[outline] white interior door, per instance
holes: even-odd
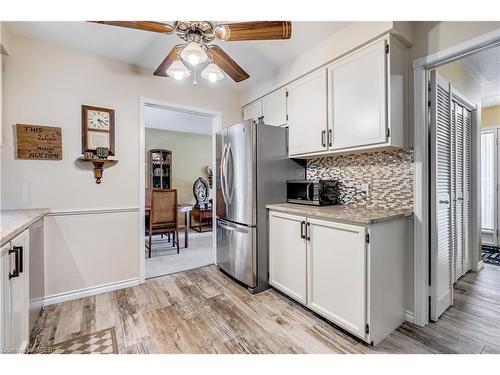
[[[472,179],[472,122],[473,120],[471,111],[464,109],[463,116],[464,114],[464,165],[463,169],[464,173],[463,202],[463,251],[462,272],[464,274],[470,270],[472,265],[472,212],[471,201]]]
[[[431,111],[431,194],[430,236],[431,240],[430,253],[430,283],[431,311],[430,318],[435,321],[453,302],[453,294],[452,267],[453,261],[451,227],[451,144],[452,137],[451,124],[451,85],[432,70],[431,75],[431,91],[430,95]]]
[[[464,156],[465,152],[464,143],[464,108],[453,100],[452,105],[453,110],[452,113],[452,127],[455,141],[454,150],[454,157],[452,161],[453,168],[455,172],[453,185],[454,191],[453,198],[454,214],[452,228],[454,234],[453,237],[454,242],[453,246],[454,252],[454,283],[464,274],[463,260],[464,258]]]

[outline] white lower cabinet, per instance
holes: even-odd
[[[404,261],[405,239],[409,226],[406,217],[371,225],[352,225],[334,221],[291,214],[269,210],[270,285],[309,308],[313,311],[367,342],[377,344],[405,321],[404,294]]]
[[[0,338],[1,352],[6,353],[21,353],[25,351],[27,347],[29,338],[29,280],[28,276],[29,272],[29,235],[28,230],[26,230],[1,248],[0,261],[0,278],[1,282],[0,309],[1,313],[0,330]]]
[[[303,217],[276,212],[272,212],[271,215],[269,237],[270,243],[273,250],[270,254],[270,283],[278,289],[300,302],[306,304],[306,270],[304,266],[306,263],[305,217]]]
[[[359,336],[364,336],[366,327],[366,245],[365,236],[366,228],[327,221],[314,219],[308,219],[308,233],[310,240],[307,247],[308,305],[311,309],[332,321],[347,328]]]

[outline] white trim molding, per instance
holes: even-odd
[[[413,61],[414,95],[414,116],[413,120],[414,134],[415,177],[414,192],[414,234],[414,323],[422,327],[429,322],[428,306],[429,288],[429,170],[429,162],[428,107],[428,97],[427,88],[429,71],[441,65],[455,61],[461,58],[484,49],[500,44],[500,28],[490,32]],[[480,269],[480,197],[478,168],[472,168],[477,171],[473,176],[472,199],[472,220],[473,224],[472,237],[472,269],[475,271]],[[477,166],[479,148],[478,143],[479,125],[473,131],[473,151],[472,162]]]
[[[129,279],[100,285],[61,293],[51,295],[44,298],[44,306],[46,306],[85,297],[92,296],[108,292],[139,285],[139,277]]]
[[[412,311],[408,310],[406,310],[405,313],[405,320],[410,323],[414,323],[414,315]]]

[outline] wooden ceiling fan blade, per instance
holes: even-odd
[[[141,30],[160,33],[169,34],[174,30],[173,26],[165,23],[154,21],[89,21],[89,22],[121,27]]]
[[[236,82],[240,82],[249,78],[249,74],[242,68],[227,54],[219,47],[215,45],[208,46],[208,51],[211,56],[214,63],[228,75]]]
[[[153,74],[153,75],[158,76],[162,76],[166,77],[170,76],[166,73],[167,68],[172,64],[173,60],[174,61],[178,58],[181,51],[184,46],[184,45],[180,44],[175,46],[172,49]]]
[[[292,31],[292,26],[291,21],[256,21],[252,22],[243,22],[218,25],[215,30],[215,35],[218,39],[226,41],[239,41],[262,40],[269,40],[290,39]]]

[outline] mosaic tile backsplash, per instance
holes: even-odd
[[[307,178],[312,180],[327,179],[335,179],[340,181],[340,192],[339,197],[342,204],[350,204],[360,206],[409,209],[413,209],[413,149],[400,149],[394,150],[323,157],[307,160]],[[368,194],[363,193],[359,188],[361,184],[369,184]]]

